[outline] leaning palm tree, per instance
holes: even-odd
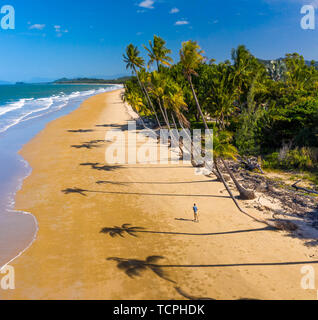
[[[149,75],[144,68],[141,68],[141,69],[138,74],[142,88],[146,96],[148,103],[149,104],[156,119],[158,125],[160,129],[162,128],[156,111],[150,97],[149,98],[149,93],[147,89],[147,85],[149,77]]]
[[[180,139],[178,132],[177,133],[177,139],[175,136],[174,132],[171,131],[170,119],[169,118],[168,110],[170,107],[172,111],[170,114],[173,120],[175,128],[177,129],[173,116],[173,112],[175,112],[179,120],[188,125],[188,123],[186,119],[183,115],[181,111],[182,108],[186,108],[187,106],[184,100],[182,89],[170,78],[161,73],[155,71],[150,75],[149,85],[149,91],[156,100],[159,106],[162,116],[167,127],[171,133],[171,137],[179,146],[182,156],[183,154],[183,150],[181,146]]]
[[[140,52],[137,47],[132,44],[130,44],[126,49],[126,54],[123,55],[124,59],[124,61],[126,64],[126,68],[129,69],[133,70],[133,71],[136,75],[138,79],[139,80],[137,72],[137,68],[139,69],[143,67],[145,63],[144,59],[138,55],[140,55]]]
[[[230,143],[232,139],[232,134],[226,131],[215,131],[213,138],[213,150],[214,164],[219,177],[224,185],[230,196],[240,211],[245,213],[241,208],[238,203],[234,197],[223,176],[219,167],[219,161],[221,161],[232,179],[235,185],[240,193],[240,198],[244,200],[250,200],[255,198],[254,192],[246,190],[241,186],[235,177],[233,173],[229,168],[225,160],[226,159],[236,159],[236,155],[238,154],[237,149]]]
[[[141,115],[142,111],[145,115],[147,115],[148,110],[145,106],[142,99],[137,92],[131,92],[125,91],[124,95],[123,96],[123,100],[129,104],[138,115],[140,120],[141,120],[143,127],[147,129],[147,128]]]
[[[190,124],[186,117],[184,116],[183,112],[188,110],[187,109],[187,104],[186,104],[182,88],[176,83],[171,83],[171,85],[167,87],[167,92],[164,98],[168,109],[171,110],[171,114],[174,125],[177,129],[176,121],[175,123],[174,115],[176,116],[179,122],[180,123],[181,123],[183,127],[185,127],[189,128]]]
[[[167,115],[167,113],[164,107],[162,99],[163,99],[165,92],[165,88],[167,80],[167,78],[162,74],[156,71],[155,71],[151,73],[149,81],[149,93],[153,96],[157,103],[160,109],[163,118],[169,130],[171,129],[169,119]]]
[[[144,67],[145,63],[144,59],[140,56],[140,52],[137,47],[132,44],[130,44],[126,49],[126,54],[123,55],[124,61],[126,64],[126,69],[130,69],[133,71],[137,78],[140,87],[142,91],[146,98],[150,108],[155,112],[147,91],[142,84],[140,80],[139,75],[137,69],[141,69]],[[159,127],[160,127],[160,123],[158,122]]]
[[[159,70],[160,63],[161,64],[165,66],[170,66],[173,61],[169,54],[171,54],[171,50],[167,48],[166,47],[166,41],[160,37],[155,35],[154,36],[153,43],[150,39],[149,44],[149,48],[145,46],[144,47],[147,52],[150,59],[148,64],[148,68],[152,66],[155,62],[156,64],[158,72]]]
[[[178,127],[176,123],[175,115],[181,127],[185,133],[184,127],[189,128],[190,124],[186,117],[184,116],[183,112],[187,110],[187,105],[185,101],[183,91],[181,87],[177,83],[171,79],[168,79],[167,83],[166,83],[164,96],[162,97],[164,104],[165,109],[170,113],[173,124],[176,130],[177,136],[179,142],[179,146],[182,159],[184,155],[183,147],[188,147],[182,142],[184,142],[180,135]],[[191,150],[187,150],[192,154]],[[192,142],[191,138],[188,140]]]
[[[192,81],[192,75],[198,76],[196,70],[203,61],[204,61],[203,52],[197,42],[189,40],[191,41],[184,42],[180,51],[180,55],[181,63],[183,67],[184,74],[190,85],[192,92],[194,98],[200,115],[204,124],[205,128],[208,132],[210,131],[198,100]],[[219,177],[226,188],[229,194],[239,209],[240,211],[244,212],[240,207],[226,183],[222,174],[218,167],[217,160],[215,160],[214,163]],[[241,187],[231,172],[231,177],[238,188],[239,185],[238,189],[241,195],[241,190],[242,192],[242,198],[246,198],[245,193],[249,195],[249,191],[248,191]],[[231,146],[228,139],[221,139],[223,145],[222,148],[231,148]],[[214,150],[215,148],[215,137],[214,135],[213,139]],[[230,169],[227,166],[226,169]],[[243,192],[244,189],[247,192]]]
[[[196,41],[190,41],[184,42],[180,51],[180,60],[183,70],[185,77],[188,81],[190,85],[193,96],[199,113],[201,117],[206,129],[209,130],[207,123],[195,91],[192,80],[192,76],[198,76],[198,73],[196,71],[200,64],[204,62],[205,59],[202,54],[204,53]]]

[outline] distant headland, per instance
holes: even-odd
[[[73,79],[63,78],[57,80],[52,83],[57,84],[123,84],[123,83],[132,78],[129,76],[124,76],[126,77],[122,77],[115,79],[108,80],[104,79],[84,78],[77,78]]]

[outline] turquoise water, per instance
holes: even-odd
[[[64,85],[38,84],[28,85],[4,85],[0,86],[0,267],[15,257],[31,244],[37,232],[37,223],[34,217],[28,213],[18,213],[14,211],[14,198],[17,191],[21,186],[24,178],[30,174],[32,170],[26,162],[18,153],[22,146],[32,139],[35,135],[43,129],[47,123],[69,113],[77,108],[85,100],[89,97],[94,95],[119,88],[121,86],[103,85]]]
[[[18,124],[35,118],[41,117],[46,114],[54,112],[66,107],[70,103],[82,98],[107,90],[111,86],[78,85],[61,85],[43,84],[33,85],[27,84],[25,85],[4,85],[0,86],[0,133],[5,131]]]

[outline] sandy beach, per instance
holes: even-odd
[[[284,232],[274,231],[240,213],[225,191],[223,185],[212,178],[196,175],[191,165],[161,164],[151,165],[145,164],[114,166],[105,163],[105,148],[111,143],[104,140],[106,131],[116,128],[124,130],[130,117],[122,101],[119,90],[89,98],[74,112],[48,124],[46,128],[24,147],[21,153],[33,168],[33,172],[25,181],[16,198],[16,210],[31,212],[38,220],[39,230],[35,242],[23,255],[10,264],[15,268],[16,289],[11,291],[0,290],[0,299],[178,299],[317,299],[317,291],[301,289],[301,267],[311,265],[317,269],[317,258],[310,257],[311,252],[299,239],[290,237]],[[192,204],[197,203],[200,213],[200,223],[193,223]],[[250,209],[249,213],[259,217],[259,212]]]

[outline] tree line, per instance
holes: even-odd
[[[296,53],[288,54],[282,59],[267,62],[257,59],[243,44],[231,51],[231,59],[217,64],[214,59],[208,59],[197,42],[192,40],[182,43],[178,62],[174,63],[171,57],[171,50],[167,48],[165,40],[155,35],[145,48],[148,59],[147,63],[142,57],[138,48],[132,44],[128,45],[124,58],[127,68],[132,70],[134,77],[125,83],[124,99],[143,117],[153,118],[159,129],[163,126],[182,129],[187,128],[198,128],[213,129],[214,154],[216,173],[222,181],[223,179],[217,163],[222,163],[230,174],[225,160],[231,158],[256,156],[261,158],[264,166],[277,168],[317,170],[318,144],[318,72],[314,61],[308,64],[302,56]]]

